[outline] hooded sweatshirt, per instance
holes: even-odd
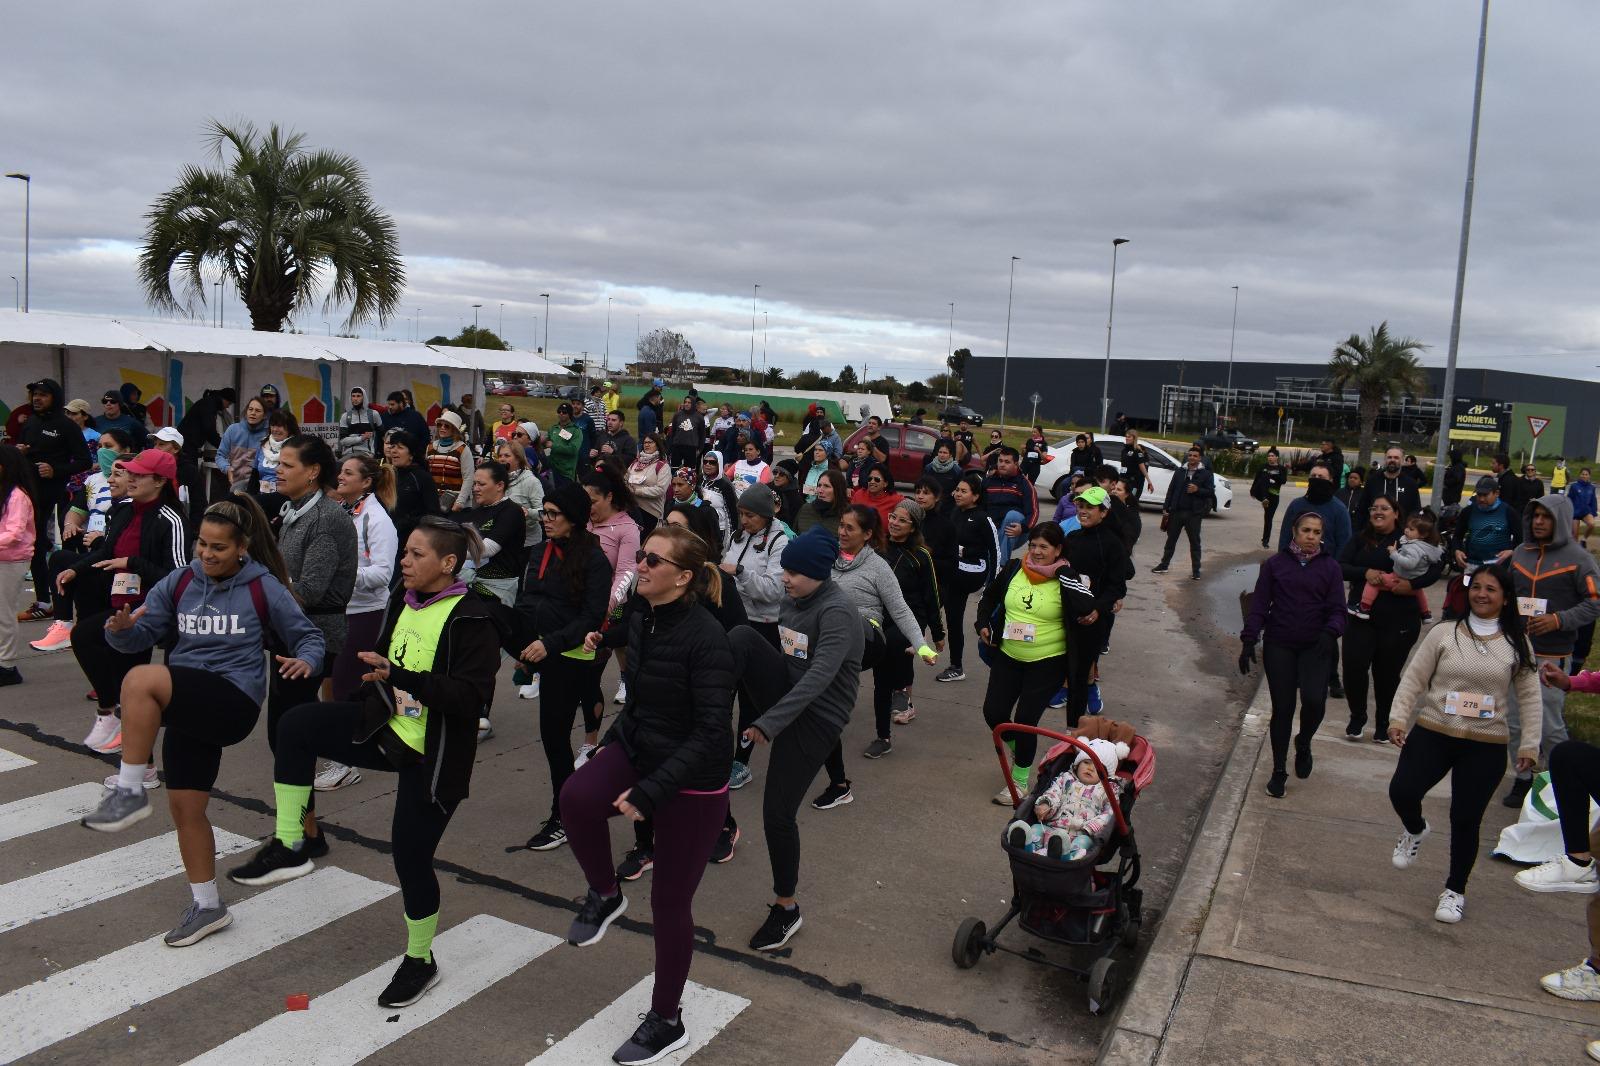
[[[1596,516],[1596,491],[1592,481],[1585,481],[1580,478],[1569,485],[1566,494],[1572,505],[1574,519]]]
[[[865,546],[858,554],[848,560],[841,554],[834,564],[832,583],[840,587],[855,605],[862,619],[881,625],[891,622],[914,648],[920,641],[921,627],[905,599],[898,579],[889,564],[871,546]]]
[[[229,478],[234,491],[239,491],[248,486],[250,476],[253,471],[255,460],[267,435],[268,427],[267,420],[264,416],[254,427],[243,419],[228,426],[221,436],[217,449],[216,468]]]
[[[812,714],[837,733],[848,724],[859,690],[865,636],[856,607],[837,581],[827,580],[808,597],[797,599],[784,595],[778,625],[805,638],[806,656],[784,655],[789,688],[785,695],[752,724],[770,739],[774,739],[803,714]]]
[[[1325,634],[1337,639],[1344,633],[1347,616],[1343,571],[1335,557],[1324,551],[1304,560],[1285,548],[1262,563],[1251,605],[1241,636],[1243,644],[1254,645],[1264,634],[1268,643],[1304,649],[1314,644]]]
[[[1529,502],[1523,512],[1523,528],[1528,530],[1528,539],[1516,547],[1510,561],[1520,613],[1525,615],[1554,614],[1561,620],[1559,629],[1530,637],[1535,653],[1542,656],[1566,656],[1572,652],[1578,630],[1600,617],[1600,570],[1591,554],[1571,541],[1572,513],[1570,501],[1562,494],[1552,493]],[[1533,543],[1531,523],[1536,507],[1545,508],[1553,517],[1552,538],[1544,545]]]
[[[321,631],[307,619],[290,593],[274,578],[263,564],[251,559],[233,577],[213,582],[198,560],[162,579],[148,594],[132,628],[122,632],[106,631],[108,645],[127,653],[142,651],[174,636],[177,640],[165,657],[168,665],[204,670],[224,678],[257,704],[265,698],[267,684],[267,662],[262,650],[268,640],[248,585],[258,579],[265,597],[270,628],[280,646],[292,649],[289,654],[306,662],[315,674],[320,672],[326,655]],[[184,571],[193,575],[179,603],[172,602],[177,584]]]
[[[48,494],[46,498],[53,504],[66,481],[90,468],[92,460],[85,438],[79,426],[65,413],[61,386],[55,380],[46,378],[38,384],[54,398],[51,407],[43,413],[32,412],[20,432],[20,443],[27,446],[27,459],[30,467],[47,463],[53,470],[48,478],[39,477],[39,488]]]
[[[1285,512],[1280,529],[1278,550],[1286,551],[1291,541],[1294,525],[1299,516],[1309,511],[1319,514],[1323,519],[1323,552],[1338,558],[1345,544],[1353,537],[1351,515],[1346,505],[1334,497],[1334,482],[1312,478],[1308,483],[1306,494],[1290,502]]]
[[[354,387],[350,392],[361,395],[361,404],[348,409],[340,420],[340,425],[337,454],[341,460],[353,455],[373,455],[376,451],[376,441],[382,430],[382,418],[367,402],[364,388]]]

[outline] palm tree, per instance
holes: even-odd
[[[1416,397],[1425,394],[1429,384],[1417,355],[1428,347],[1414,338],[1391,338],[1385,322],[1372,329],[1365,338],[1355,333],[1334,348],[1328,364],[1328,380],[1332,391],[1341,392],[1353,389],[1357,393],[1360,426],[1358,465],[1364,469],[1370,460],[1378,416],[1383,403],[1396,401],[1405,396]]]
[[[183,303],[172,287],[176,272],[185,301],[206,301],[206,269],[230,279],[248,309],[255,331],[280,331],[292,314],[312,304],[320,288],[326,290],[322,313],[348,303],[351,309],[342,326],[349,331],[368,319],[382,325],[397,309],[406,284],[392,219],[372,201],[363,166],[349,154],[306,148],[303,135],[272,125],[264,135],[249,123],[232,126],[212,121],[204,138],[218,167],[184,166],[176,186],[161,196],[150,209],[138,274],[147,299],[158,309],[179,310]]]

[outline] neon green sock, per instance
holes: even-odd
[[[431,962],[431,946],[438,926],[439,912],[419,920],[406,917],[406,922],[408,929],[408,944],[405,955]]]
[[[1031,767],[1016,766],[1014,765],[1011,772],[1013,781],[1019,792],[1026,792],[1030,773]]]
[[[1014,761],[1015,756],[1016,740],[1013,738],[1009,738],[1004,742]]]
[[[304,839],[303,820],[312,790],[310,786],[287,785],[275,781],[273,785],[276,805],[276,822],[275,835],[282,844],[292,848]]]

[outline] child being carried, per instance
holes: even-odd
[[[1412,516],[1407,520],[1401,539],[1388,549],[1393,561],[1393,572],[1379,575],[1378,584],[1364,584],[1358,608],[1349,608],[1349,614],[1364,620],[1370,618],[1370,610],[1378,594],[1383,591],[1393,591],[1395,584],[1401,580],[1410,581],[1420,578],[1442,557],[1443,551],[1439,545],[1435,521],[1431,514],[1425,511]],[[1430,615],[1426,593],[1420,590],[1412,593],[1425,621]]]
[[[1040,795],[1034,806],[1035,824],[1019,818],[1007,827],[1007,841],[1012,846],[1068,861],[1084,858],[1105,839],[1113,822],[1113,814],[1108,795],[1093,761],[1081,749],[1073,760],[1070,770],[1059,774]],[[1128,756],[1128,745],[1093,738],[1085,742],[1109,773],[1114,773],[1119,761]]]

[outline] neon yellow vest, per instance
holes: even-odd
[[[391,662],[407,670],[423,674],[432,672],[446,623],[461,595],[445,597],[421,609],[404,607],[391,636],[387,657]],[[417,702],[413,695],[392,686],[395,696],[395,711],[389,722],[390,729],[406,744],[419,753],[424,752],[428,708]]]

